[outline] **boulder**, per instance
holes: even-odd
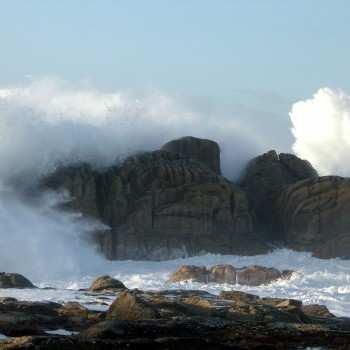
[[[334,176],[326,176],[300,181],[287,187],[280,195],[276,202],[276,208],[275,213],[279,221],[284,240],[286,246],[301,251],[310,251],[316,256],[322,258],[332,258],[337,257],[346,258],[350,258],[350,179]]]
[[[70,206],[88,216],[94,216],[101,220],[111,228],[95,236],[101,249],[109,259],[161,260],[191,256],[207,252],[212,253],[253,255],[266,252],[268,248],[254,228],[254,218],[244,192],[209,167],[204,162],[176,153],[162,150],[138,154],[130,157],[117,166],[101,171],[94,170],[85,164],[59,169],[42,181],[43,186],[55,189],[64,189],[72,195]]]
[[[242,268],[236,271],[236,275],[237,283],[243,285],[256,286],[270,283],[282,277],[282,275],[280,271],[274,268],[270,268],[255,265]]]
[[[304,314],[311,317],[330,318],[335,318],[335,315],[330,312],[327,307],[323,305],[314,304],[310,304],[308,305],[304,305],[302,306],[302,310]]]
[[[279,228],[276,224],[275,219],[275,201],[283,190],[289,185],[304,179],[317,177],[317,173],[308,161],[303,160],[292,154],[278,154],[273,150],[270,151],[251,160],[246,167],[240,179],[240,184],[245,190],[248,195],[249,200],[256,213],[259,227],[265,234],[267,240],[280,240],[279,232]]]
[[[26,288],[36,288],[29,280],[22,275],[21,274],[0,272],[0,288],[17,288],[21,289]]]
[[[215,141],[188,136],[167,142],[161,149],[173,153],[180,154],[187,158],[199,160],[206,165],[213,171],[218,174],[222,173],[221,172],[220,167],[220,147]]]
[[[222,310],[218,309],[216,303],[212,298],[212,295],[204,296],[201,292],[193,291],[189,293],[180,291],[175,295],[170,292],[165,293],[159,292],[147,292],[135,290],[133,291],[126,291],[120,294],[110,307],[107,313],[107,319],[112,320],[126,320],[130,321],[160,319],[170,319],[182,317],[189,317],[221,315]]]
[[[292,276],[293,271],[288,270],[280,271],[274,268],[269,268],[261,266],[253,265],[241,268],[236,268],[231,265],[227,264],[225,265],[216,265],[208,269],[204,266],[184,265],[174,272],[169,278],[169,282],[173,283],[183,281],[190,280],[201,283],[225,283],[246,285],[253,286],[267,284],[281,278],[287,279]]]
[[[89,289],[92,292],[116,291],[119,291],[127,289],[123,283],[122,282],[107,275],[103,276],[101,276],[94,280],[92,284]]]
[[[77,302],[66,302],[58,311],[58,313],[63,316],[71,317],[84,318],[88,318],[89,313],[88,309],[83,306]]]
[[[189,280],[193,280],[194,282],[207,283],[208,281],[208,271],[205,266],[185,265],[183,265],[176,271],[170,276],[169,281],[171,283]]]
[[[231,284],[236,283],[236,270],[232,265],[226,264],[224,265],[216,265],[210,268],[208,272],[209,278],[209,282],[222,283],[229,283]]]
[[[127,320],[131,321],[147,319],[156,319],[160,317],[158,312],[156,308],[147,301],[143,299],[137,291],[132,292],[130,291],[125,291],[119,295],[115,301],[113,302],[108,311],[107,316],[108,319]]]

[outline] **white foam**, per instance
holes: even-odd
[[[78,288],[88,288],[92,281],[99,275],[108,274],[122,281],[129,288],[137,288],[147,290],[184,289],[197,289],[207,291],[214,294],[218,294],[224,290],[239,290],[263,296],[272,297],[294,298],[302,301],[307,304],[315,303],[325,305],[335,314],[341,316],[350,316],[350,261],[337,259],[323,260],[312,257],[309,253],[302,253],[281,249],[265,255],[246,257],[227,255],[215,255],[211,254],[202,256],[161,262],[139,261],[124,261],[106,262],[91,274],[87,271],[79,275],[53,280],[40,279],[33,281],[42,287],[53,286],[58,290],[33,290],[29,289],[23,290],[0,290],[0,296],[10,296],[27,300],[50,300],[62,303],[68,301],[77,301],[93,309],[105,310],[117,295],[99,296],[81,291]],[[241,267],[252,264],[257,264],[269,267],[275,267],[281,270],[286,269],[294,269],[297,273],[289,280],[280,280],[268,285],[255,287],[214,283],[204,284],[191,282],[175,283],[167,283],[169,275],[183,264],[190,264],[210,266],[225,263],[231,264],[237,267]]]
[[[52,330],[44,332],[51,335],[58,335],[67,336],[79,334],[79,332],[70,331],[63,329],[59,329],[55,330]]]
[[[1,334],[0,334],[0,342],[3,341],[4,341],[9,339],[10,338],[5,335]]]

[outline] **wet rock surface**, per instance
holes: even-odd
[[[220,147],[215,141],[187,136],[179,139],[173,140],[169,142],[162,146],[162,150],[164,150],[173,153],[179,154],[186,157],[198,160],[205,164],[212,170],[217,174],[221,174],[220,165]]]
[[[223,265],[215,265],[208,269],[204,266],[186,265],[182,266],[169,277],[169,282],[179,282],[189,280],[202,283],[223,283],[247,285],[252,286],[256,286],[270,283],[280,278],[287,279],[291,277],[293,271],[288,270],[280,271],[274,268],[269,268],[261,266],[255,265],[240,268],[236,268],[228,264]]]
[[[350,258],[350,179],[334,176],[320,177],[309,162],[291,154],[279,153],[273,150],[252,159],[247,165],[237,185],[220,175],[220,150],[217,142],[191,137],[185,137],[166,143],[161,150],[136,154],[107,169],[97,170],[86,164],[60,168],[41,181],[44,189],[65,190],[71,195],[71,200],[65,207],[99,219],[109,227],[95,233],[93,238],[108,259],[163,260],[209,253],[252,255],[265,253],[276,247],[285,247],[301,251],[309,251],[319,258]]]
[[[314,305],[304,305],[299,301],[291,299],[263,298],[250,294],[234,291],[223,292],[218,296],[199,291],[180,291],[146,292],[138,290],[122,291],[107,312],[91,312],[75,302],[62,305],[54,303],[22,302],[14,300],[0,300],[0,333],[10,338],[0,340],[0,349],[163,349],[193,348],[210,349],[304,349],[308,347],[324,347],[328,349],[346,349],[350,342],[350,319],[338,318],[331,314],[324,306]],[[45,332],[64,328],[65,332],[56,332],[67,335],[54,335]]]
[[[89,289],[92,292],[97,292],[116,291],[120,291],[128,288],[122,283],[122,282],[107,275],[104,276],[101,276],[94,280]]]
[[[20,288],[18,289],[27,288],[36,288],[27,278],[20,274],[14,273],[12,273],[0,272],[0,288]]]
[[[277,211],[286,245],[294,249],[310,251],[316,256],[322,258],[332,258],[337,257],[350,258],[350,179],[334,176],[326,176],[298,182],[286,188],[279,197],[276,203]]]
[[[202,145],[213,144],[217,150],[217,144],[211,141],[190,138],[184,143],[191,149],[180,153],[161,150],[138,154],[128,158],[117,166],[98,171],[87,165],[79,165],[59,169],[42,181],[44,187],[58,190],[63,189],[70,193],[72,200],[69,204],[70,208],[81,211],[86,215],[97,217],[112,229],[97,233],[95,239],[109,259],[139,259],[160,260],[190,256],[207,252],[212,253],[252,255],[265,252],[269,249],[254,229],[254,215],[251,211],[245,193],[210,167],[204,159],[188,158],[198,150],[204,156],[209,156],[206,151],[202,151]],[[178,147],[167,145],[165,149],[173,149]]]
[[[279,240],[279,228],[276,224],[275,217],[275,202],[283,189],[292,184],[300,180],[317,177],[317,173],[308,161],[299,158],[291,154],[278,153],[272,150],[251,160],[246,167],[241,177],[240,184],[246,192],[257,217],[258,228],[264,232],[267,240]]]

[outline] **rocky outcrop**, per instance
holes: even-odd
[[[291,154],[278,154],[273,150],[251,160],[248,164],[241,178],[240,183],[247,193],[250,202],[257,216],[259,227],[257,228],[264,232],[267,240],[281,240],[279,229],[276,225],[275,216],[275,202],[282,190],[291,184],[304,179],[317,177],[317,173],[308,161],[299,158]]]
[[[236,350],[259,349],[304,349],[308,347],[318,347],[336,349],[346,349],[350,341],[350,320],[346,318],[338,318],[331,314],[325,307],[316,305],[303,305],[300,301],[291,299],[261,298],[255,295],[234,291],[223,292],[218,296],[200,291],[185,291],[177,290],[157,292],[148,292],[135,290],[121,292],[107,312],[91,312],[77,303],[68,303],[63,306],[55,303],[21,302],[14,299],[0,300],[0,333],[12,337],[0,341],[0,349],[60,349],[64,350],[101,349],[176,349],[180,348],[187,349],[231,349]],[[66,335],[54,335],[56,329],[66,329]]]
[[[72,197],[70,206],[81,211],[85,214],[95,216],[111,227],[111,231],[101,232],[96,236],[101,248],[110,259],[148,259],[157,260],[189,256],[206,252],[249,255],[266,252],[267,247],[254,229],[253,215],[244,192],[208,167],[205,162],[189,157],[193,153],[180,154],[162,150],[131,156],[118,166],[99,172],[86,165],[59,169],[43,181],[44,186],[55,189],[66,189]],[[193,149],[206,149],[203,145],[213,145],[208,140],[193,139]],[[185,138],[185,144],[191,144],[192,138]]]
[[[330,258],[335,257],[350,258],[350,179],[333,176],[327,176],[300,181],[290,186],[283,191],[276,202],[275,211],[279,218],[281,229],[284,235],[285,244],[293,249],[313,252],[315,256],[323,258]]]
[[[0,272],[0,288],[17,288],[21,289],[26,288],[36,288],[27,278],[22,275],[15,273],[10,273]]]
[[[214,141],[185,137],[168,142],[161,150],[137,154],[126,159],[118,165],[100,171],[84,164],[59,169],[42,181],[44,188],[67,190],[72,200],[65,207],[99,219],[109,227],[95,233],[94,238],[108,259],[139,259],[162,260],[211,253],[250,255],[265,253],[274,246],[285,246],[293,249],[311,251],[316,256],[324,258],[335,257],[350,257],[349,211],[350,207],[348,179],[337,177],[318,177],[316,172],[308,162],[290,154],[278,154],[273,150],[253,159],[247,166],[237,186],[220,175],[220,148]],[[234,274],[217,268],[216,275]]]
[[[336,316],[329,311],[327,307],[323,305],[314,304],[310,304],[308,305],[303,305],[302,308],[302,312],[306,315],[311,317],[320,318],[335,318]]]
[[[122,282],[107,275],[104,276],[101,276],[94,280],[89,289],[92,292],[117,291],[119,291],[127,289],[123,283]]]
[[[286,279],[291,277],[292,271],[288,270],[282,271],[282,272],[274,268],[269,268],[261,266],[253,265],[241,268],[236,268],[228,264],[223,265],[216,265],[208,269],[204,266],[186,265],[182,266],[169,277],[169,282],[173,283],[190,280],[201,283],[223,283],[247,285],[252,286],[256,286],[270,283],[279,279],[282,278]]]
[[[211,140],[203,139],[187,136],[179,139],[173,140],[165,144],[162,148],[164,150],[172,153],[179,154],[187,158],[191,159],[195,159],[200,161],[210,168],[214,173],[221,174],[220,165],[220,149],[219,145],[215,142]]]
[[[13,298],[5,298],[0,300],[0,333],[11,337],[15,337],[27,335],[45,335],[47,331],[62,329],[72,330],[78,332],[86,328],[99,321],[101,313],[88,310],[81,305],[75,302],[70,302],[63,305],[52,302],[39,302],[19,301]]]

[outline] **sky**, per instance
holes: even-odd
[[[0,87],[43,77],[58,77],[70,82],[87,82],[102,90],[121,90],[141,91],[153,89],[190,99],[197,107],[251,124],[269,139],[272,145],[287,150],[291,148],[293,137],[289,131],[290,121],[288,114],[294,102],[311,97],[319,88],[328,87],[350,91],[350,82],[348,65],[350,61],[349,28],[348,24],[350,5],[349,0],[215,0],[101,0],[56,0],[0,0],[1,7],[0,18]]]

